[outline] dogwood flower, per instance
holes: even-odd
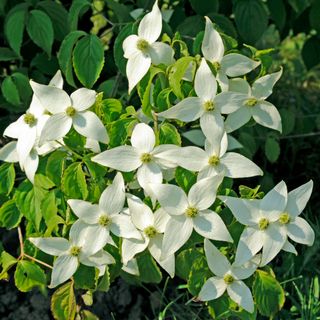
[[[235,77],[243,75],[251,71],[260,65],[260,62],[255,61],[243,55],[235,53],[231,53],[224,56],[225,50],[224,46],[223,41],[219,33],[214,28],[211,20],[207,17],[205,17],[206,21],[205,31],[201,49],[204,57],[213,64],[217,72],[216,76],[222,90],[223,91],[228,91],[228,87],[229,81],[228,77]]]
[[[166,225],[169,220],[169,215],[161,208],[157,210],[153,214],[152,210],[137,197],[132,195],[127,195],[127,199],[129,208],[129,211],[132,221],[136,227],[140,231],[143,238],[142,240],[125,238],[122,243],[122,258],[125,265],[130,260],[138,253],[143,252],[147,247],[151,254],[161,267],[169,273],[172,278],[174,276],[175,268],[175,262],[174,255],[164,255],[165,259],[162,259],[162,253],[163,233],[165,230]]]
[[[139,183],[142,188],[147,188],[149,183],[161,183],[163,179],[162,169],[177,167],[175,163],[171,161],[167,161],[164,155],[165,151],[173,149],[178,147],[175,145],[166,144],[155,147],[155,135],[151,127],[143,123],[139,123],[134,128],[131,138],[131,146],[126,145],[117,147],[103,152],[93,157],[92,161],[101,164],[101,165],[125,172],[129,172],[137,169],[137,178]]]
[[[29,238],[30,241],[38,248],[42,251],[50,255],[57,256],[57,259],[54,261],[51,279],[50,288],[53,288],[69,279],[76,271],[80,263],[90,266],[95,266],[99,267],[106,264],[110,264],[115,262],[114,258],[108,253],[104,251],[100,252],[94,252],[87,245],[89,242],[86,235],[86,229],[81,224],[73,224],[70,230],[69,241],[67,239],[59,237],[37,238]]]
[[[56,87],[39,84],[33,81],[30,82],[30,83],[34,93],[43,106],[52,114],[47,121],[41,133],[40,144],[42,144],[47,141],[58,140],[66,135],[70,130],[72,126],[80,134],[88,138],[99,141],[103,143],[107,143],[109,139],[105,128],[103,124],[96,114],[87,110],[94,104],[96,97],[96,92],[85,88],[81,88],[72,93],[70,97],[64,90]]]
[[[238,78],[230,80],[229,85],[229,90],[235,92],[239,92],[238,98],[238,102],[233,101],[237,106],[237,110],[229,114],[225,122],[225,128],[228,133],[233,131],[239,128],[249,121],[252,116],[254,120],[261,125],[282,132],[281,118],[279,113],[275,106],[269,102],[265,101],[272,93],[273,87],[282,75],[282,68],[279,72],[273,73],[262,77],[253,82],[252,89],[246,80]]]
[[[151,12],[145,15],[141,21],[138,28],[138,35],[131,35],[126,38],[123,43],[124,57],[128,59],[126,70],[129,83],[129,94],[132,90],[148,71],[151,65],[151,64],[158,65],[162,63],[168,65],[173,62],[174,50],[168,45],[161,42],[156,42],[161,33],[162,27],[162,16],[156,0]]]
[[[86,201],[73,199],[67,201],[68,204],[79,219],[76,223],[81,223],[87,226],[87,235],[88,245],[92,251],[97,251],[103,248],[109,240],[110,236],[110,231],[119,237],[129,237],[141,239],[141,236],[132,223],[130,217],[120,213],[123,208],[125,200],[125,188],[122,174],[118,172],[112,184],[105,189],[101,195],[99,202],[99,204],[92,204]]]
[[[213,128],[218,127],[223,127],[223,118],[220,113],[229,113],[234,111],[233,105],[234,99],[237,103],[238,95],[231,92],[222,93],[217,95],[217,84],[216,79],[212,73],[205,59],[202,59],[200,66],[196,73],[195,80],[195,91],[198,97],[187,97],[174,106],[165,111],[158,114],[161,117],[172,119],[176,119],[187,122],[195,121],[200,118],[200,125],[203,132],[206,136],[211,136]]]
[[[241,266],[233,264],[231,265],[227,258],[206,238],[204,241],[204,248],[209,268],[215,275],[215,276],[208,279],[203,286],[197,298],[202,301],[208,301],[216,299],[223,295],[226,290],[229,296],[229,297],[245,310],[251,313],[254,311],[254,304],[252,295],[250,290],[242,280],[249,278],[254,273],[257,268],[257,265],[251,262]]]
[[[233,241],[223,221],[218,214],[213,211],[208,209],[214,202],[216,198],[216,194],[218,187],[222,181],[223,177],[220,175],[207,178],[199,181],[191,187],[188,195],[178,186],[167,184],[151,184],[152,193],[159,202],[162,208],[171,216],[166,226],[164,234],[162,249],[163,255],[168,255],[173,254],[185,244],[191,235],[193,229],[199,234],[206,238],[215,240],[232,242]]]

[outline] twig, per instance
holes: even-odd
[[[18,226],[18,234],[20,246],[20,254],[19,258],[23,258],[24,254],[24,248],[23,239],[22,232],[20,226]]]
[[[24,257],[25,257],[42,265],[47,267],[51,269],[52,269],[54,268],[50,265],[42,261],[35,258],[24,253]]]

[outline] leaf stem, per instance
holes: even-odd
[[[62,144],[60,141],[56,140],[54,141],[57,142],[60,146],[64,148],[68,151],[70,151],[73,155],[77,157],[77,158],[82,160],[84,158],[81,155],[76,152],[66,145]]]

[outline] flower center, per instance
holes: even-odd
[[[227,285],[229,285],[233,283],[235,279],[234,278],[232,275],[228,274],[226,274],[223,279]]]
[[[185,215],[190,218],[195,218],[198,214],[199,212],[197,208],[193,207],[188,207],[185,212]]]
[[[106,227],[110,225],[112,221],[111,217],[107,215],[103,215],[99,217],[98,224],[104,227]]]
[[[138,50],[142,51],[144,53],[148,51],[150,45],[149,45],[148,41],[147,41],[143,39],[139,39],[137,42],[137,46],[136,44]]]
[[[268,228],[269,224],[269,220],[265,218],[263,218],[259,220],[258,225],[258,226],[260,230],[264,230]]]
[[[249,107],[254,107],[258,102],[259,101],[255,98],[250,98],[246,100],[245,105]]]
[[[35,124],[37,119],[36,118],[32,113],[26,113],[24,116],[24,122],[30,126],[34,125]]]
[[[149,238],[154,238],[156,236],[157,232],[157,230],[152,226],[148,226],[150,227],[146,227],[143,231],[145,235]]]
[[[218,71],[221,69],[221,64],[218,62],[216,61],[212,63],[212,64],[217,72]]]
[[[214,155],[210,157],[208,161],[208,164],[212,166],[216,166],[219,165],[220,161],[219,157],[218,157]]]
[[[288,224],[290,221],[290,216],[288,212],[284,212],[280,215],[279,220],[279,222],[282,224]]]
[[[209,101],[205,101],[203,104],[204,109],[207,111],[213,111],[215,108],[214,102],[211,100],[207,100]]]
[[[43,113],[45,115],[52,115],[51,112],[46,109],[45,109]]]
[[[71,247],[70,252],[71,255],[76,257],[79,256],[79,255],[81,251],[81,247],[76,246],[72,246],[74,247]]]
[[[140,160],[144,163],[150,163],[152,160],[152,155],[149,153],[143,153],[140,158]]]
[[[76,109],[72,106],[68,106],[70,107],[67,107],[66,111],[65,111],[67,115],[67,116],[72,117],[76,114]]]

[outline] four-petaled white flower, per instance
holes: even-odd
[[[257,268],[256,264],[252,262],[249,262],[241,266],[233,264],[231,265],[227,258],[207,239],[204,240],[204,248],[209,268],[215,275],[215,276],[208,279],[203,286],[197,298],[202,301],[208,301],[216,299],[223,295],[226,290],[230,298],[247,311],[251,313],[254,311],[254,304],[251,292],[250,290],[242,280],[249,278],[254,273]]]
[[[282,132],[281,117],[275,106],[269,102],[265,101],[272,93],[273,87],[282,75],[282,68],[279,72],[273,73],[262,77],[256,80],[251,87],[246,80],[239,78],[230,80],[229,85],[229,90],[240,94],[234,100],[233,108],[236,104],[237,107],[235,111],[229,114],[225,122],[225,127],[227,132],[231,132],[239,128],[248,122],[252,116],[254,120],[261,125]]]
[[[86,201],[73,199],[68,200],[68,204],[79,219],[79,220],[74,223],[82,226],[86,229],[87,245],[91,250],[96,252],[104,247],[110,240],[110,231],[118,237],[127,237],[141,239],[141,236],[131,221],[130,217],[120,213],[123,208],[125,200],[125,188],[122,174],[118,172],[112,184],[105,189],[100,197],[99,204],[92,204]]]
[[[148,71],[151,65],[151,63],[155,65],[163,64],[170,65],[173,61],[174,50],[168,45],[161,42],[156,42],[161,33],[162,27],[162,16],[156,0],[151,12],[145,15],[141,21],[138,28],[138,35],[131,35],[126,38],[123,43],[124,57],[128,59],[126,70],[129,83],[129,94],[132,90]]]
[[[124,238],[122,244],[122,258],[125,265],[127,261],[132,259],[136,254],[143,251],[144,251],[147,247],[151,254],[161,267],[167,271],[172,278],[174,276],[175,268],[175,260],[173,255],[162,254],[163,233],[164,233],[166,225],[169,220],[169,215],[161,208],[157,210],[153,213],[151,209],[138,198],[132,195],[127,195],[127,199],[129,208],[129,213],[134,224],[141,233],[143,240]],[[165,258],[161,257],[165,256]]]
[[[29,238],[30,241],[38,248],[49,255],[58,256],[54,262],[50,286],[51,288],[55,287],[69,279],[76,271],[80,263],[89,266],[95,266],[99,268],[107,264],[111,264],[115,262],[114,258],[108,253],[102,250],[100,251],[92,251],[87,245],[89,244],[86,235],[86,229],[81,225],[77,224],[73,224],[70,230],[69,241],[67,239],[58,237],[38,238]]]
[[[141,123],[136,125],[132,133],[131,140],[131,146],[127,145],[117,147],[103,152],[93,157],[92,161],[100,164],[120,171],[127,172],[133,171],[137,169],[137,178],[140,185],[144,189],[148,188],[148,183],[161,183],[163,179],[162,169],[173,168],[177,166],[174,162],[166,160],[165,153],[167,151],[179,147],[175,145],[166,144],[157,146],[155,148],[155,135],[151,127],[143,123]]]
[[[223,221],[219,215],[213,211],[208,209],[214,202],[216,198],[216,193],[218,188],[222,181],[223,177],[220,175],[203,179],[194,184],[187,195],[181,188],[174,185],[166,184],[151,184],[152,194],[159,202],[161,206],[171,217],[167,224],[164,235],[162,250],[162,255],[168,255],[173,254],[185,244],[191,235],[193,229],[199,234],[206,238],[215,240],[232,242],[233,241]]]

